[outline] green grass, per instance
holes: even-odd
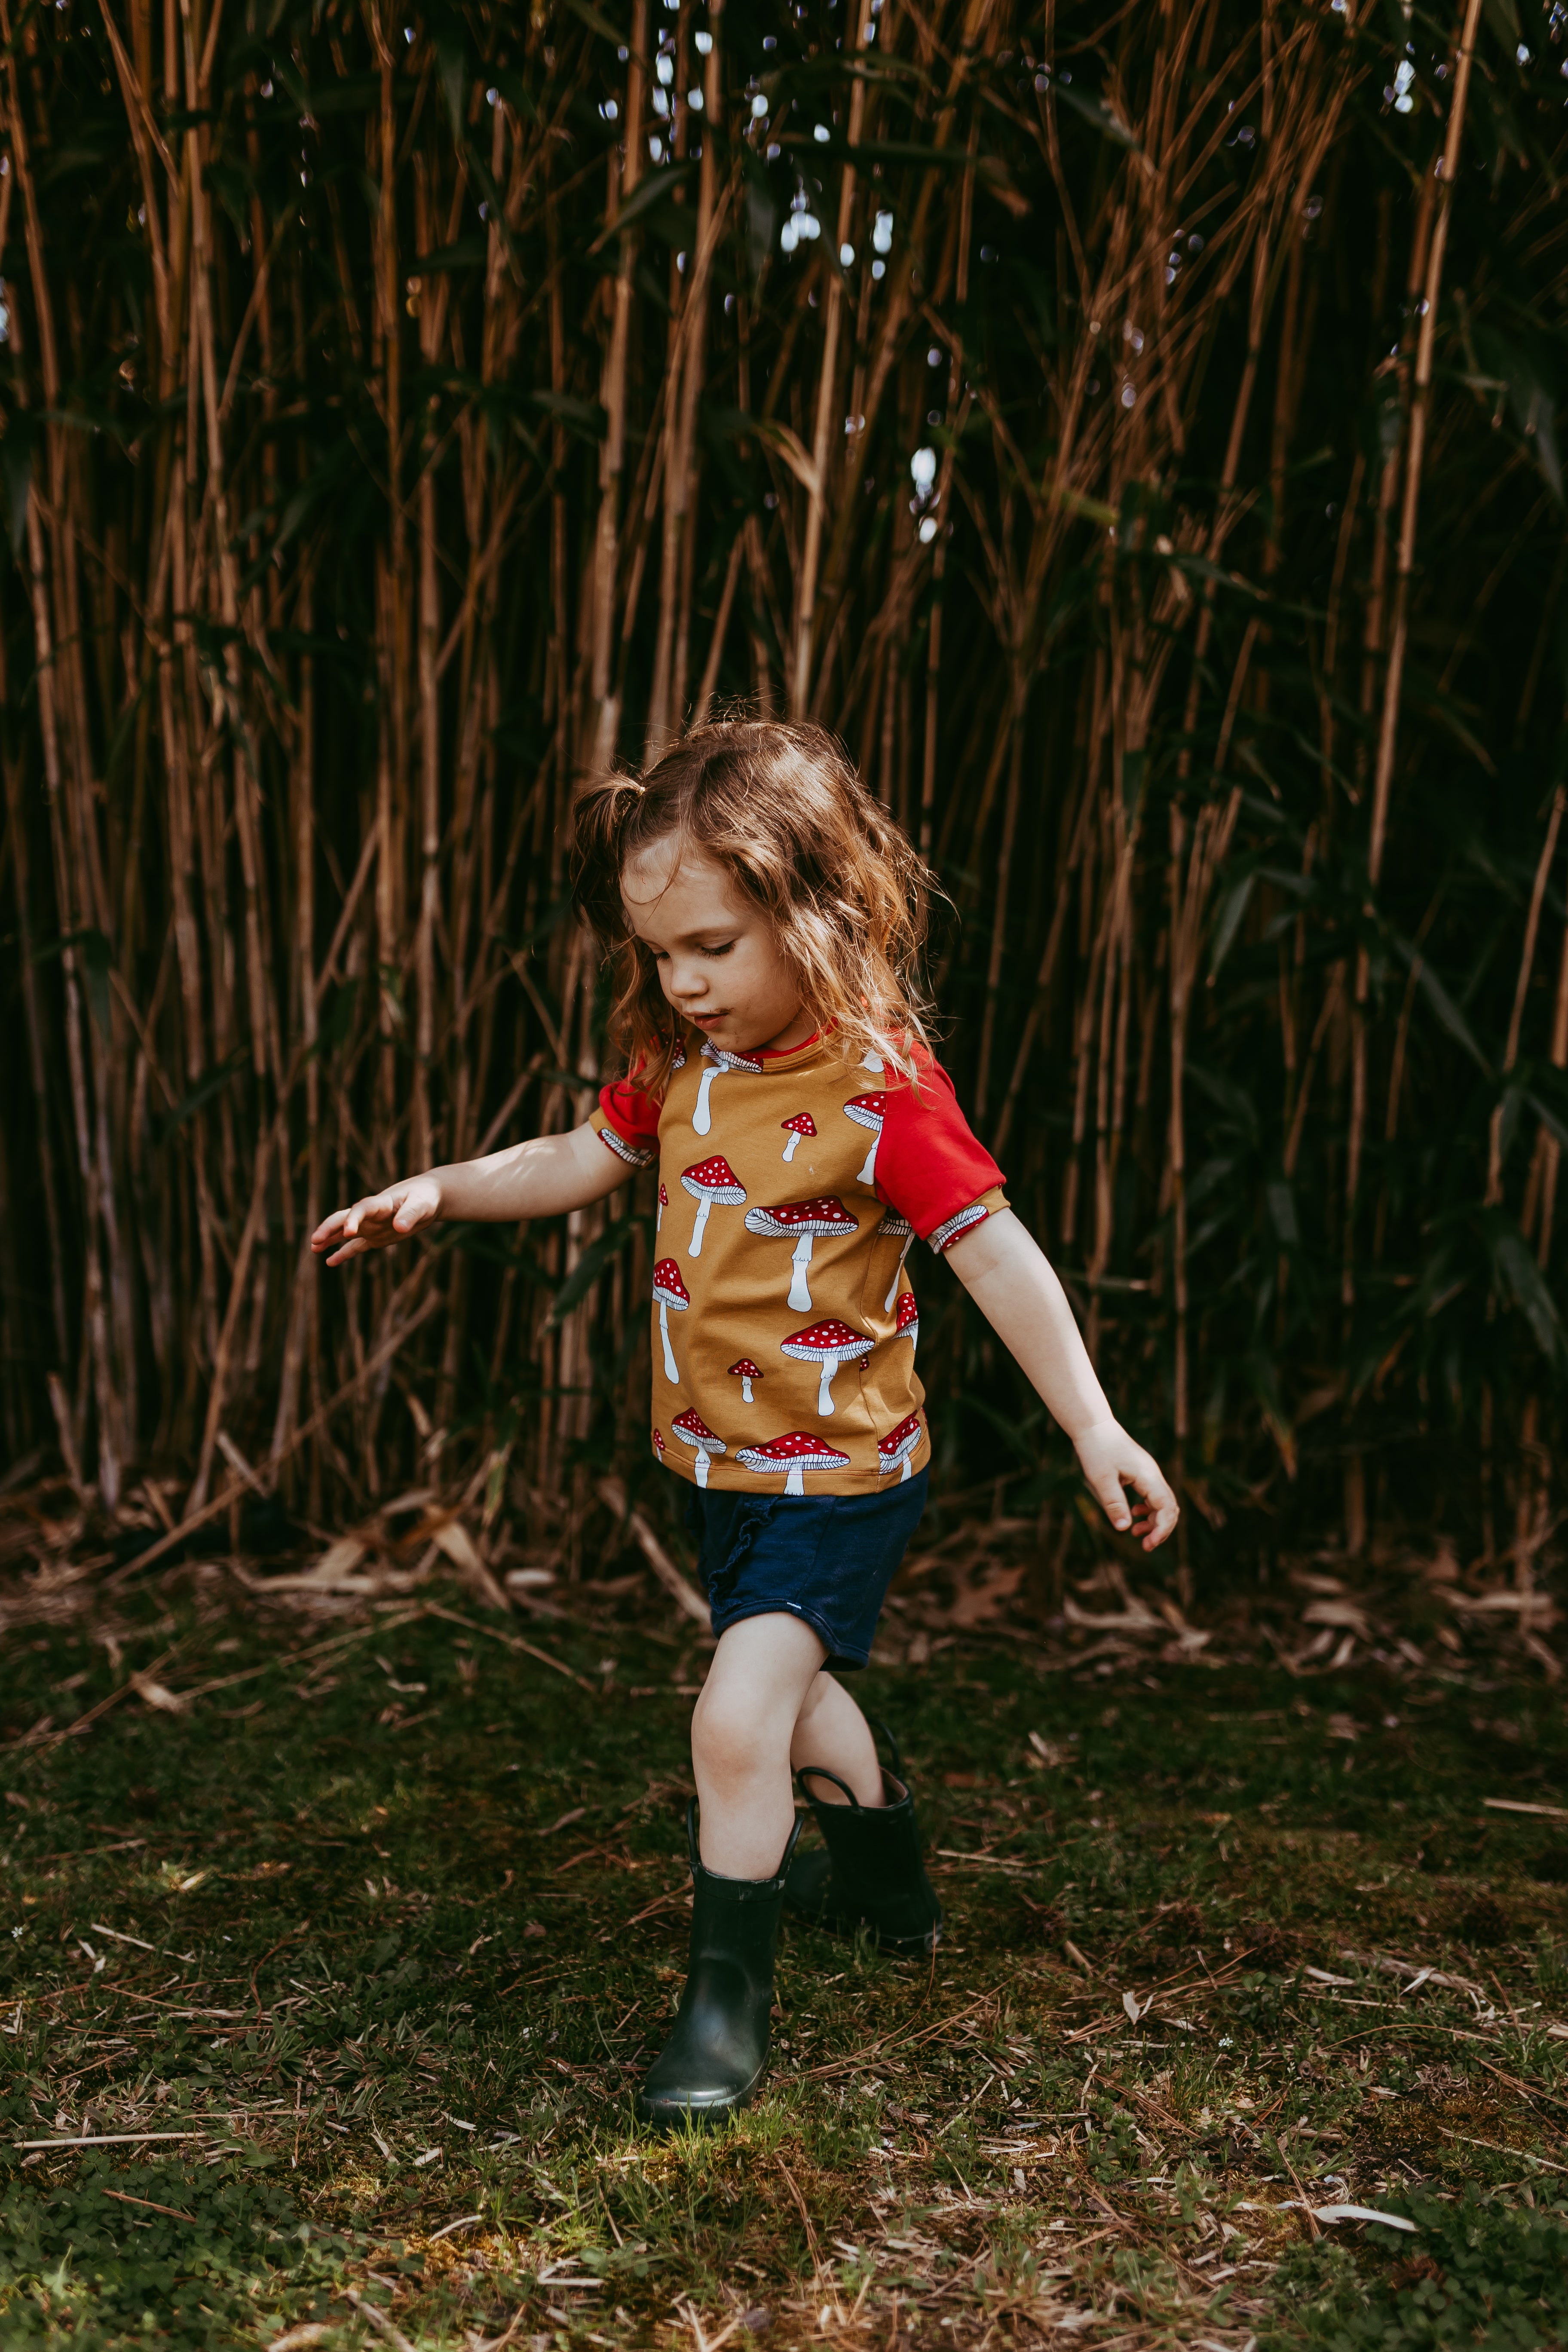
[[[207,2346],[366,2342],[658,2345],[730,2343],[1032,2344],[1144,2345],[1526,2347],[1568,2341],[1568,1822],[1486,1810],[1487,1796],[1552,1806],[1568,1801],[1568,1735],[1549,1693],[1363,1671],[1303,1681],[1237,1667],[1041,1675],[1016,1647],[973,1641],[861,1686],[903,1738],[950,1925],[936,1967],[894,1962],[795,1929],[784,1939],[773,2088],[730,2133],[655,2143],[634,2130],[630,2095],[680,1981],[688,1715],[702,1645],[601,1595],[595,1619],[526,1627],[578,1680],[518,1648],[460,1597],[438,1616],[418,1597],[310,1631],[197,1575],[108,1617],[12,1627],[0,1650],[7,1735],[73,1718],[171,1650],[153,1679],[178,1693],[223,1681],[178,1714],[126,1693],[82,1735],[6,1753],[1,1973],[0,2343],[11,2347]],[[1300,2196],[1405,2213],[1418,2230],[1307,2222]],[[192,2136],[73,2150],[14,2150],[12,2141],[158,2130]]]

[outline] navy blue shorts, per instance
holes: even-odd
[[[813,1626],[828,1652],[825,1665],[843,1671],[866,1665],[886,1593],[924,1510],[929,1475],[925,1470],[879,1493],[795,1497],[694,1489],[685,1519],[699,1546],[699,1570],[710,1602],[715,1636],[743,1619],[769,1613],[792,1613]]]

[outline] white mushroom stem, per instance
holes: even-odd
[[[884,1303],[884,1312],[892,1313],[902,1276],[905,1263],[914,1237],[912,1228],[905,1239],[892,1282]]]
[[[709,1483],[710,1470],[710,1455],[706,1446],[699,1443],[696,1448],[696,1484],[700,1489],[707,1488]],[[906,1461],[905,1471],[907,1475],[909,1466]]]
[[[722,1074],[723,1065],[716,1064],[703,1069],[700,1078],[699,1091],[692,1119],[693,1129],[699,1136],[706,1136],[710,1130],[710,1094],[716,1077]]]
[[[813,1303],[806,1280],[806,1270],[811,1261],[814,1237],[808,1230],[800,1234],[792,1255],[792,1279],[787,1304],[796,1313],[810,1314],[813,1310]]]
[[[819,1391],[817,1409],[820,1417],[831,1416],[835,1410],[831,1395],[831,1383],[843,1359],[831,1353],[822,1360],[819,1382]]]
[[[663,1202],[661,1201],[657,1204],[656,1220],[656,1235],[662,1227]]]
[[[688,1253],[689,1258],[695,1259],[700,1255],[702,1238],[712,1203],[712,1194],[705,1194],[700,1198]]]
[[[670,1343],[668,1322],[668,1302],[661,1300],[659,1311],[659,1328],[663,1345],[664,1369],[667,1379],[673,1384],[679,1384],[679,1376]]]
[[[752,1404],[754,1401],[751,1375],[742,1375],[742,1390],[743,1401],[748,1404]]]
[[[899,1484],[910,1481],[911,1475],[911,1454],[906,1454],[903,1459]]]
[[[786,1496],[804,1496],[804,1468],[802,1460],[797,1458],[791,1461],[785,1482],[784,1492]]]
[[[782,1155],[784,1161],[787,1163],[791,1160],[801,1139],[801,1130],[792,1130]]]
[[[880,1139],[879,1126],[873,1136],[872,1143],[865,1162],[858,1174],[857,1181],[868,1186],[874,1185],[876,1159]]]

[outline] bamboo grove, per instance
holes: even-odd
[[[156,1470],[177,1513],[255,1486],[315,1519],[454,1478],[548,1537],[609,1468],[641,1480],[651,1200],[638,1188],[555,1229],[467,1232],[325,1278],[303,1245],[320,1214],[394,1172],[578,1120],[601,1063],[603,995],[564,903],[563,818],[576,780],[721,703],[815,715],[834,729],[936,866],[948,896],[931,963],[961,1097],[1064,1275],[1133,1423],[1173,1452],[1205,1541],[1373,1540],[1434,1517],[1527,1576],[1553,1523],[1564,1342],[1554,1297],[1568,1089],[1563,487],[1552,420],[1565,316],[1564,10],[1525,0],[563,0],[396,7],[388,0],[0,0],[3,852],[0,1412],[8,1463],[56,1455],[110,1507]],[[928,1276],[942,1479],[1028,1511],[1069,1495],[1068,1464],[940,1276]]]

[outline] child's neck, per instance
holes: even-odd
[[[783,1053],[803,1045],[815,1034],[818,1025],[803,1007],[798,1008],[793,1019],[774,1035],[765,1040],[752,1051]]]

